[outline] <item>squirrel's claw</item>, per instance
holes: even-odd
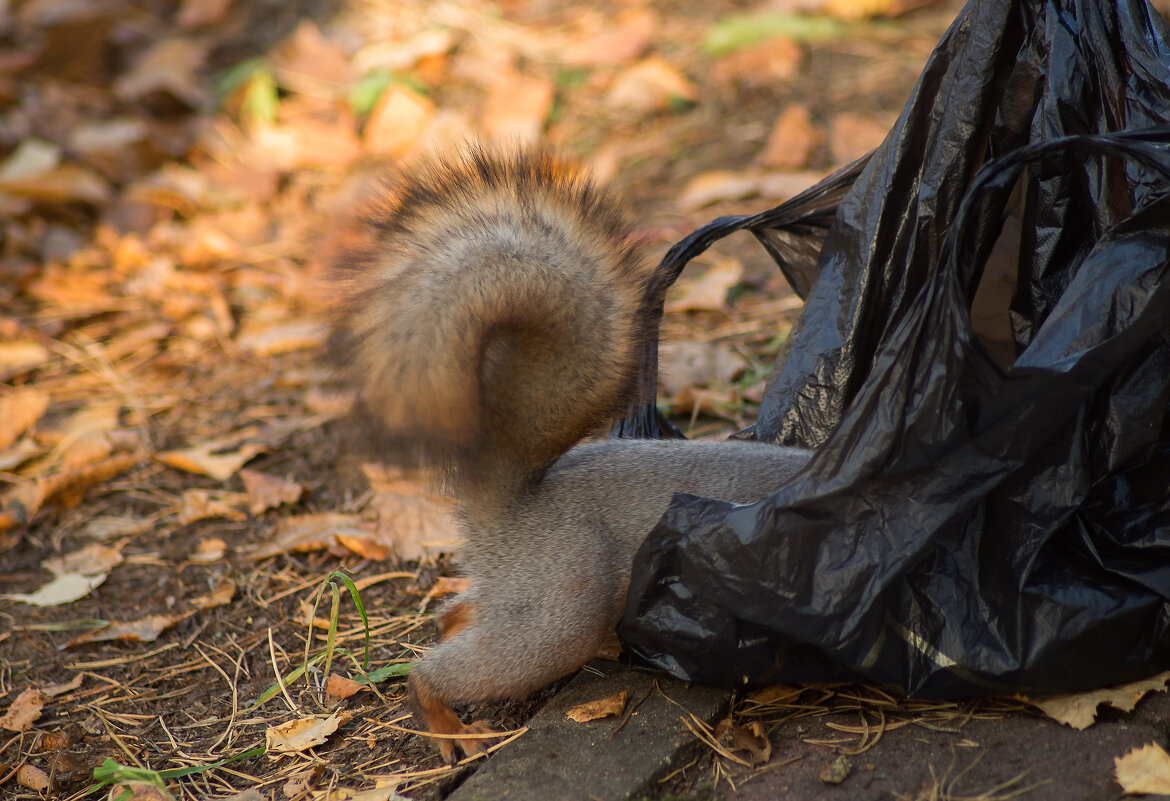
[[[453,764],[458,761],[460,752],[468,757],[486,753],[492,742],[484,737],[473,737],[454,739],[443,738],[434,740],[437,744],[442,757],[446,763]],[[453,734],[480,735],[495,735],[499,734],[484,721],[476,721],[461,727],[459,731],[449,732]]]

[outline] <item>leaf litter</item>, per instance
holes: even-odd
[[[136,6],[41,0],[14,3],[0,29],[0,495],[0,677],[2,726],[24,733],[0,746],[0,793],[78,799],[99,775],[143,798],[241,798],[290,791],[314,798],[334,787],[361,797],[427,796],[454,773],[411,733],[402,676],[434,636],[433,602],[467,586],[450,575],[449,555],[459,547],[448,500],[413,476],[357,460],[340,445],[348,397],[321,363],[321,258],[340,231],[334,222],[382,167],[395,167],[429,146],[482,136],[514,140],[546,138],[596,166],[642,211],[653,256],[714,214],[750,211],[799,191],[881,134],[953,10],[909,18],[898,33],[858,18],[896,14],[917,3],[835,0],[819,8],[786,10],[779,4],[753,22],[734,2],[668,9],[620,1],[583,9],[570,3],[440,4],[353,4],[334,17],[282,10],[262,19],[254,3],[149,0]],[[772,271],[753,262],[750,248],[720,243],[677,283],[665,339],[702,345],[714,365],[702,382],[666,397],[692,436],[722,436],[751,422],[768,366],[801,306]],[[890,699],[875,688],[808,687],[742,698],[723,732],[687,718],[700,740],[747,771],[782,769],[788,759],[768,752],[768,732],[788,717],[854,713],[860,723],[829,726],[824,748],[863,753],[899,725],[955,726],[980,715],[1021,715],[1019,701],[924,705]],[[342,565],[352,571],[362,610],[344,594],[312,612],[315,591]],[[346,765],[342,779],[292,758],[268,760],[269,731],[323,765]],[[863,73],[824,62],[855,57],[857,43],[872,39],[888,61]],[[501,705],[488,713],[518,736],[535,700]]]

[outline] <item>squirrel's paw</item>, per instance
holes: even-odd
[[[438,738],[433,740],[437,745],[442,757],[446,763],[452,764],[458,761],[460,753],[468,757],[486,753],[492,743],[492,739],[487,737],[461,737],[456,739]],[[498,736],[498,732],[494,730],[484,721],[476,721],[461,727],[457,730],[443,733],[459,735],[485,735]]]

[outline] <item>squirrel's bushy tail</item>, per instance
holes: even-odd
[[[436,160],[414,170],[365,209],[366,231],[336,257],[336,273],[345,294],[336,319],[349,352],[343,356],[357,379],[361,402],[396,442],[445,467],[452,467],[463,490],[536,480],[555,459],[598,426],[625,410],[649,323],[639,309],[647,278],[632,220],[610,194],[596,187],[574,167],[541,150],[498,155],[477,148],[456,159]]]

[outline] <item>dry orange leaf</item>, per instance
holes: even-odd
[[[245,520],[248,516],[236,506],[245,503],[247,496],[243,493],[222,491],[218,492],[200,489],[189,489],[182,493],[180,510],[178,518],[180,524],[185,525],[201,519],[220,517],[237,522]]]
[[[47,686],[43,690],[44,694],[50,698],[70,692],[79,688],[83,682],[84,678],[84,673],[77,673],[71,681]]]
[[[257,471],[244,469],[239,472],[247,493],[250,513],[258,515],[267,510],[287,503],[291,504],[299,500],[304,490],[301,484]]]
[[[19,375],[44,364],[50,359],[51,353],[46,347],[38,343],[29,341],[14,341],[10,342],[0,342],[0,381]]]
[[[327,328],[321,322],[309,320],[295,320],[245,328],[237,337],[237,344],[246,349],[260,356],[265,356],[317,347],[323,344],[328,334]]]
[[[229,478],[248,461],[266,450],[265,446],[258,443],[244,441],[255,437],[260,430],[252,426],[230,436],[187,448],[160,453],[155,456],[158,461],[184,471],[205,475],[224,481]]]
[[[200,610],[207,610],[226,605],[231,602],[237,590],[237,583],[230,578],[224,577],[213,591],[206,595],[191,599],[192,606]]]
[[[132,102],[158,92],[164,92],[193,108],[200,108],[207,99],[206,83],[199,79],[198,74],[204,63],[210,43],[192,38],[173,37],[160,40],[138,58],[135,64],[115,81],[113,90],[120,99]]]
[[[138,463],[142,457],[138,454],[120,454],[76,469],[66,470],[19,485],[3,497],[0,506],[12,509],[14,504],[22,508],[24,518],[30,518],[43,506],[54,502],[69,509],[79,503],[87,489],[91,486],[118,475]]]
[[[1115,772],[1117,782],[1126,794],[1150,794],[1165,795],[1170,794],[1170,755],[1161,747],[1155,743],[1150,743],[1142,747],[1133,749],[1124,755],[1115,759]]]
[[[823,137],[813,124],[810,110],[806,105],[797,103],[787,106],[776,120],[759,160],[762,165],[769,168],[790,169],[802,167],[807,164],[815,148],[821,144]]]
[[[323,719],[313,717],[303,718],[268,728],[266,732],[266,749],[269,753],[280,754],[296,753],[325,743],[327,739],[338,727],[342,721],[342,716],[335,714]]]
[[[377,513],[376,540],[389,549],[392,554],[405,561],[432,558],[438,551],[452,549],[463,539],[453,516],[451,500],[434,494],[420,477],[395,468],[366,463],[363,469],[375,494],[369,507]]]
[[[846,164],[864,155],[881,144],[889,131],[890,126],[875,120],[870,116],[847,112],[834,115],[829,124],[829,147],[833,161],[837,164]]]
[[[735,725],[731,719],[727,718],[720,722],[717,726],[714,733],[720,744],[731,751],[748,751],[752,765],[769,762],[772,752],[772,746],[761,721],[754,721],[741,725]]]
[[[122,562],[120,548],[112,548],[96,543],[91,543],[80,550],[63,556],[45,560],[42,566],[53,574],[54,578],[32,593],[4,595],[0,597],[40,606],[53,606],[69,603],[83,597],[105,580],[109,570]]]
[[[609,717],[615,717],[621,715],[625,708],[628,698],[628,694],[625,690],[617,694],[578,705],[568,710],[565,715],[570,719],[578,723],[588,722]]]
[[[549,79],[537,76],[529,76],[514,72],[505,75],[493,85],[486,100],[481,121],[484,132],[492,139],[509,142],[531,142],[539,137],[553,102],[554,86]]]
[[[0,395],[0,449],[6,448],[16,441],[17,437],[38,421],[48,408],[50,400],[48,393],[32,388],[21,388],[7,391]]]
[[[395,157],[403,157],[415,149],[435,114],[435,104],[427,97],[405,86],[393,84],[386,88],[367,120],[363,135],[364,147],[368,152]]]
[[[223,558],[227,551],[227,545],[225,541],[219,538],[211,537],[200,541],[196,547],[195,551],[188,556],[189,561],[194,563],[205,564],[217,561]]]
[[[758,175],[748,172],[720,171],[703,172],[690,179],[683,189],[678,199],[680,205],[688,209],[697,209],[718,202],[746,198],[759,193],[760,179]]]
[[[801,46],[796,42],[786,37],[772,37],[762,42],[740,48],[718,60],[714,68],[714,75],[717,82],[725,86],[738,86],[751,89],[776,87],[798,75],[803,53]]]
[[[0,727],[14,732],[28,731],[40,716],[44,705],[49,698],[38,688],[27,688],[20,693],[9,707],[4,716],[0,718]]]
[[[178,615],[151,615],[136,620],[123,622],[113,622],[102,628],[85,632],[67,643],[70,647],[92,642],[101,642],[117,640],[137,642],[153,642],[164,631],[193,615],[195,611],[189,611]]]
[[[272,59],[273,68],[279,83],[295,93],[319,97],[343,97],[355,77],[350,58],[339,44],[321,33],[320,28],[311,20],[302,20],[296,29],[277,50]]]
[[[250,552],[251,558],[259,559],[285,552],[297,552],[321,550],[338,545],[342,536],[352,542],[357,540],[374,541],[374,524],[362,521],[357,515],[337,513],[315,514],[291,516],[280,521],[277,525],[273,536],[268,542],[260,544]]]
[[[631,8],[623,10],[614,20],[605,19],[599,31],[580,41],[569,44],[563,51],[562,58],[566,64],[581,66],[620,66],[640,56],[646,51],[658,29],[659,23],[657,14],[650,8]]]
[[[326,684],[326,698],[329,703],[335,703],[351,696],[364,689],[368,689],[368,686],[333,672],[328,678]]]
[[[717,261],[698,277],[682,279],[676,282],[665,305],[665,311],[672,312],[699,310],[725,310],[727,305],[727,295],[733,287],[741,282],[743,275],[743,267],[738,259],[732,257]]]
[[[610,108],[627,109],[640,112],[664,111],[674,99],[695,102],[698,97],[697,88],[673,66],[659,55],[653,55],[620,72],[614,80],[607,94],[606,103]]]
[[[1150,678],[1112,688],[1081,693],[1024,699],[1038,708],[1051,718],[1079,730],[1085,729],[1094,722],[1099,704],[1105,704],[1126,712],[1132,711],[1139,700],[1150,692],[1163,690],[1170,681],[1170,670]]]

